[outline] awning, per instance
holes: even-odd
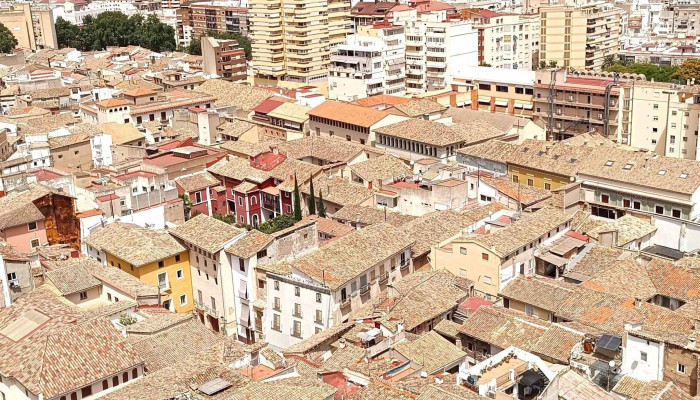
[[[489,97],[479,97],[478,100],[479,104],[480,103],[490,104],[491,100]]]
[[[539,258],[549,263],[559,267],[563,266],[567,264],[569,260],[566,259],[558,256],[549,252],[536,256]]]
[[[530,104],[525,104],[523,107],[525,109],[530,110],[534,107]]]
[[[242,304],[241,311],[241,315],[239,320],[241,325],[245,327],[249,327],[250,326],[249,319],[249,309],[248,305],[244,304]]]
[[[497,106],[507,107],[508,106],[508,102],[506,101],[496,100],[495,103],[496,107]]]
[[[514,107],[517,108],[525,108],[529,106],[531,107],[531,105],[529,105],[529,103],[517,101],[514,102]]]

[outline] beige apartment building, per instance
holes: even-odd
[[[4,25],[11,31],[18,41],[18,47],[34,50],[46,48],[58,48],[57,40],[53,18],[52,10],[48,8],[33,8],[28,4],[15,3],[11,5],[0,7],[0,23]]]
[[[346,35],[351,32],[350,0],[295,0],[285,3],[279,0],[252,0],[250,4],[249,17],[250,36],[252,41],[254,78],[256,83],[275,84],[286,81],[288,86],[305,85],[323,82],[327,80],[331,48],[344,42]]]
[[[222,40],[211,37],[201,37],[201,44],[203,63],[203,72],[208,75],[216,75],[226,80],[234,82],[242,82],[246,80],[246,61],[244,49],[241,48],[236,40]]]
[[[571,67],[577,69],[602,69],[603,62],[606,56],[616,55],[619,48],[618,38],[620,31],[622,10],[609,4],[596,3],[578,7],[568,6],[553,6],[540,8],[540,49],[539,60],[547,63],[556,62],[558,67]]]
[[[627,143],[634,147],[648,150],[667,157],[693,159],[698,159],[698,125],[700,114],[700,95],[693,86],[682,87],[668,83],[652,82],[635,82],[627,85],[628,95],[624,102],[621,137],[623,143]]]

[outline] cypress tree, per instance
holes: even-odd
[[[300,221],[302,218],[301,204],[299,189],[297,179],[295,173],[294,191],[293,195],[294,207],[294,217],[295,221]]]
[[[310,189],[309,187],[310,192],[310,196],[308,204],[309,215],[313,215],[316,214],[316,201],[313,184],[313,179],[311,176],[310,181]]]
[[[326,210],[325,205],[323,201],[322,190],[319,190],[319,196],[317,202],[317,206],[318,216],[325,218],[326,216]]]

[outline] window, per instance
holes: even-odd
[[[88,296],[87,297],[87,292],[85,291],[81,292],[80,291],[79,296],[80,300],[86,300]]]
[[[202,197],[201,192],[195,192],[195,203],[201,203],[202,201]]]
[[[655,208],[655,213],[661,215],[665,214],[664,213],[664,207],[659,205],[656,205]]]
[[[645,363],[648,359],[648,356],[646,352],[640,352],[640,359],[641,361],[645,361]]]
[[[119,380],[118,376],[114,376],[112,379],[112,384],[113,388],[114,386],[118,386],[119,384]]]
[[[245,272],[245,263],[243,259],[241,258],[239,258],[239,267],[240,271]],[[278,283],[277,281],[276,283]]]
[[[111,293],[109,293],[107,294],[108,300],[108,301],[112,301],[112,297]]]
[[[529,179],[528,177],[527,181],[527,185],[530,186],[534,186],[534,181],[533,179]]]
[[[239,206],[242,206],[243,204],[243,197],[241,196],[239,196],[238,199]]]
[[[654,110],[658,109],[659,105],[658,107],[658,104],[653,104],[653,109],[656,109]]]
[[[260,250],[262,251],[257,252],[257,258],[259,259],[267,257],[267,249]]]
[[[162,260],[158,262],[158,267],[160,268],[164,267],[164,260],[163,262]]]
[[[467,253],[467,248],[463,247],[460,247],[460,254],[466,255]]]
[[[301,338],[301,322],[299,321],[294,321],[293,328],[292,336],[299,338]]]
[[[513,175],[512,178],[513,183],[519,183],[519,176],[517,175]]]
[[[280,311],[281,309],[280,303],[280,299],[279,297],[275,297],[273,303],[273,309],[277,311]]]
[[[467,273],[466,269],[460,268],[460,276],[461,278],[465,278],[467,277]]]
[[[685,374],[686,370],[686,366],[683,364],[677,363],[677,372],[680,373]]]
[[[322,322],[322,311],[320,310],[316,310],[315,317],[315,322],[319,324],[323,323]]]
[[[482,253],[482,260],[484,261],[488,261],[489,259],[489,254],[485,253]]]
[[[82,388],[81,389],[81,394],[82,398],[85,398],[92,395],[92,387],[93,386],[89,385]]]
[[[296,297],[300,297],[300,287],[296,287],[295,285],[294,292],[295,290],[295,295]]]
[[[489,285],[493,284],[492,283],[491,277],[487,276],[484,276],[483,281],[485,284]]]
[[[631,200],[629,199],[623,199],[623,206],[626,208],[630,208],[631,206]]]
[[[39,247],[40,245],[40,240],[37,238],[30,240],[30,244],[31,248]]]
[[[322,302],[322,298],[321,293],[316,293],[316,301],[317,303],[321,303]]]
[[[677,209],[672,209],[672,216],[676,218],[681,218],[682,212],[681,214],[681,210]]]
[[[31,222],[29,223],[28,224],[28,229],[29,231],[33,231],[37,230],[37,222]]]
[[[169,288],[167,272],[162,272],[164,273],[159,273],[157,276],[158,283],[158,287],[161,289],[167,289]]]
[[[211,308],[214,310],[216,310],[216,302],[214,297],[210,297],[211,304]]]
[[[295,303],[294,306],[294,311],[293,316],[296,317],[301,318],[301,304],[297,303]]]
[[[177,280],[180,280],[184,278],[184,273],[183,269],[180,269],[176,271],[176,274]]]
[[[188,301],[187,300],[187,295],[185,294],[183,294],[179,296],[180,306],[184,306],[187,305]]]
[[[135,368],[133,369],[132,370],[132,379],[136,379],[138,376],[138,372],[136,368]]]
[[[12,281],[17,279],[16,274],[15,272],[11,272],[7,274],[8,281]]]
[[[123,383],[128,382],[129,379],[128,374],[127,372],[124,372],[122,377],[122,381]]]
[[[277,331],[281,331],[280,320],[280,315],[274,314],[273,315],[273,320],[272,329]]]
[[[107,380],[103,380],[102,383],[102,390],[105,390],[109,388],[109,384]]]
[[[637,210],[641,210],[641,202],[637,201],[633,201],[633,206],[632,208]]]
[[[275,290],[279,290],[279,281],[273,281],[273,286]]]
[[[534,314],[534,308],[532,305],[526,304],[525,309],[526,315],[531,316],[535,315]]]
[[[609,195],[606,194],[602,194],[601,197],[601,202],[604,203],[609,203]]]

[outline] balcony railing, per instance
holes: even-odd
[[[388,272],[383,273],[385,274],[380,275],[379,280],[380,283],[385,283],[387,280],[388,282],[389,274]]]
[[[351,297],[348,297],[343,300],[341,300],[340,305],[341,309],[342,308],[348,307],[351,303]]]
[[[216,318],[220,317],[219,316],[218,311],[214,308],[212,308],[197,300],[195,300],[195,308],[196,308],[203,311],[208,314]]]
[[[371,287],[370,285],[366,285],[360,288],[360,294],[363,295],[368,293],[369,292],[370,292]]]
[[[404,261],[403,263],[402,261],[400,268],[402,271],[407,269],[409,265],[409,262],[408,261]]]

